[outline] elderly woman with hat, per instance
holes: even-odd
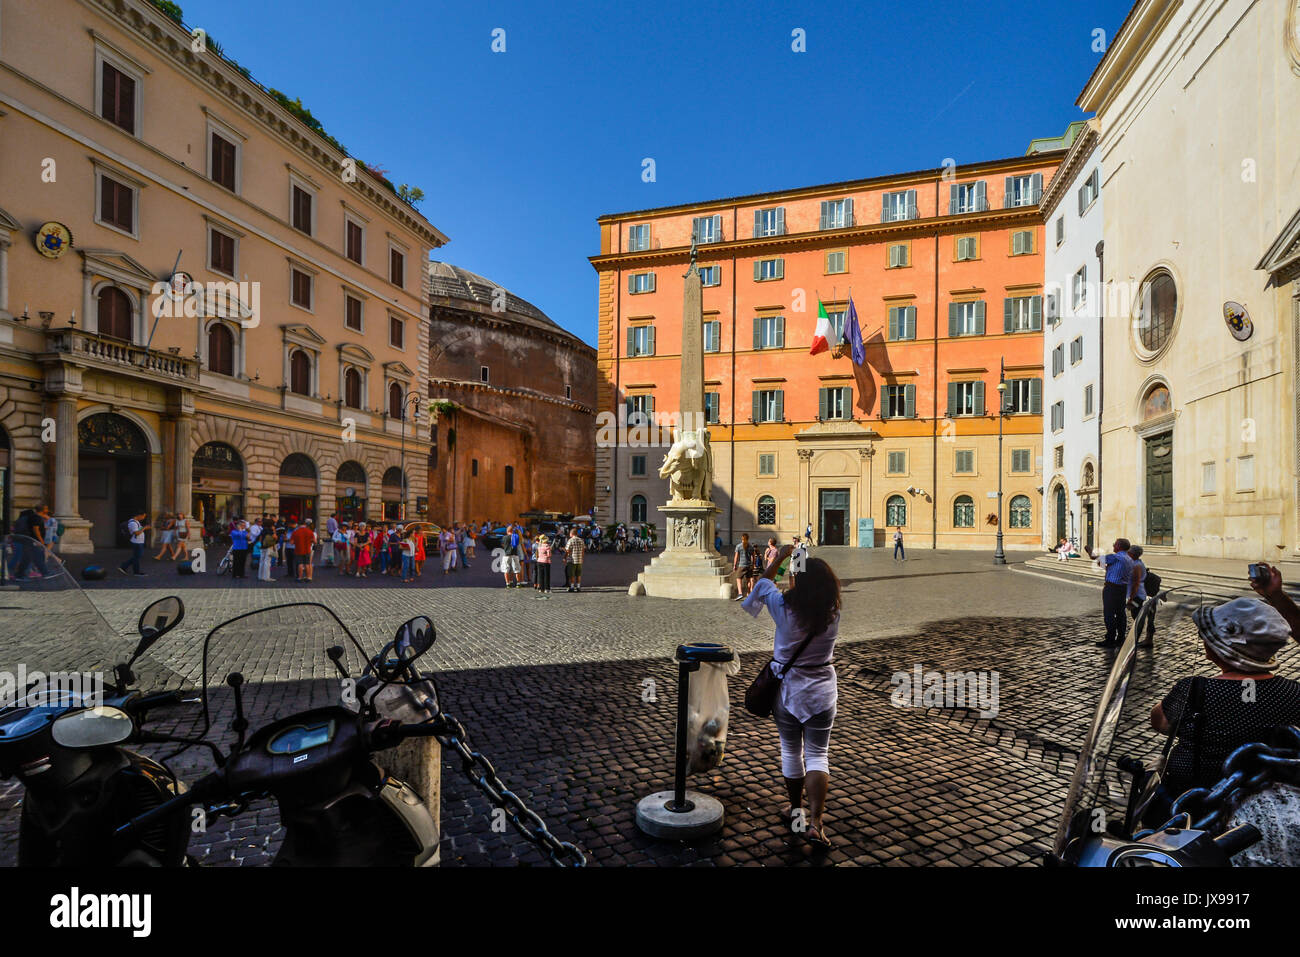
[[[1211,678],[1182,678],[1151,712],[1151,725],[1164,734],[1176,729],[1177,741],[1169,756],[1161,786],[1171,798],[1192,787],[1210,787],[1220,779],[1224,760],[1241,745],[1270,738],[1270,728],[1300,724],[1300,682],[1273,674],[1277,666],[1276,653],[1292,636],[1287,620],[1272,606],[1254,598],[1239,598],[1218,606],[1201,608],[1193,615],[1208,660],[1221,672]],[[1185,719],[1178,721],[1190,698],[1192,702]]]

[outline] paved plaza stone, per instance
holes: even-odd
[[[594,865],[1026,865],[1050,846],[1072,769],[1114,654],[1093,646],[1102,631],[1099,590],[995,567],[986,553],[916,551],[907,563],[895,563],[882,551],[819,549],[843,578],[845,603],[836,660],[841,694],[831,750],[831,792],[825,821],[837,847],[817,853],[779,819],[783,792],[775,727],[739,707],[744,688],[770,652],[772,625],[766,615],[752,620],[737,603],[628,597],[626,587],[649,555],[589,555],[583,592],[538,600],[530,589],[505,589],[483,559],[467,572],[444,577],[429,564],[420,586],[347,579],[318,568],[316,584],[187,581],[150,563],[151,577],[90,583],[86,591],[113,627],[130,633],[144,604],[173,591],[182,594],[188,610],[182,627],[161,641],[137,670],[150,685],[192,686],[199,681],[199,649],[206,630],[233,615],[285,601],[321,601],[337,612],[368,648],[378,648],[409,615],[431,614],[439,639],[424,663],[439,673],[444,708],[459,718],[506,783],[562,838],[582,845]],[[725,641],[739,652],[742,670],[729,682],[733,704],[725,761],[689,785],[723,801],[728,819],[720,834],[695,844],[651,840],[634,826],[636,801],[671,785],[676,688],[672,651],[680,642]],[[442,866],[543,864],[543,857],[512,830],[495,831],[490,806],[449,757],[443,756]],[[301,649],[263,628],[230,651],[280,679],[258,701],[279,711],[319,703],[328,662],[302,660]],[[1127,704],[1136,724],[1178,676],[1205,669],[1190,620],[1162,609],[1156,649],[1142,652]],[[919,666],[927,671],[997,672],[997,714],[984,718],[973,701],[963,708],[895,706],[893,675]],[[191,846],[205,863],[247,865],[267,863],[279,840],[275,806],[264,802],[236,819],[223,819]],[[43,635],[19,635],[0,626],[0,667],[92,667],[104,651],[52,623]],[[21,785],[0,781],[0,863],[14,863]],[[208,757],[192,749],[174,764],[179,774],[191,778],[206,771]],[[1151,754],[1161,742],[1147,729],[1124,740],[1124,753]],[[169,718],[182,733],[198,720],[192,711]],[[29,593],[4,592],[0,604],[17,608]],[[1288,647],[1281,671],[1295,658]]]

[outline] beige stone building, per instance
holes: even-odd
[[[144,0],[0,0],[0,472],[5,526],[23,507],[48,501],[64,526],[67,551],[119,544],[119,523],[133,512],[184,511],[214,526],[234,515],[283,512],[301,517],[415,515],[427,488],[428,418],[413,422],[413,410],[427,403],[428,322],[423,303],[423,263],[446,239],[385,180],[351,159],[293,103],[261,86],[185,26]]]
[[[1106,496],[1099,538],[1124,535],[1157,551],[1245,560],[1293,558],[1300,549],[1297,428],[1300,405],[1300,120],[1300,3],[1295,0],[1138,0],[1079,98],[1079,107],[1097,114],[1104,214],[1105,317],[1100,469]]]

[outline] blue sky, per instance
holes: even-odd
[[[1081,114],[1073,102],[1099,59],[1092,31],[1102,29],[1109,43],[1131,0],[950,3],[815,2],[601,3],[440,3],[338,0],[184,0],[186,25],[205,28],[259,81],[300,99],[352,154],[425,191],[421,211],[452,240],[433,255],[489,277],[531,302],[591,344],[596,332],[596,277],[586,258],[598,252],[597,217],[601,214],[939,166],[949,156],[961,163],[1020,155],[1033,137],[1056,135]],[[807,53],[792,52],[792,30],[805,30]],[[505,29],[505,53],[491,52],[492,30]],[[655,160],[656,182],[642,181],[642,160]]]

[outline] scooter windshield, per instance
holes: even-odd
[[[236,689],[230,684],[230,675],[241,675],[238,690],[250,734],[273,721],[307,709],[341,705],[357,710],[355,684],[378,647],[369,653],[331,609],[318,603],[301,602],[276,605],[232,618],[214,628],[204,640],[202,660],[203,732],[225,750],[235,739],[231,724],[236,715]],[[338,668],[329,653],[338,648]]]
[[[112,686],[112,666],[128,657],[135,642],[110,626],[60,559],[41,542],[23,535],[6,535],[0,543],[0,607],[0,670],[9,680],[0,682],[0,707],[11,706],[29,693],[60,694],[84,683]]]

